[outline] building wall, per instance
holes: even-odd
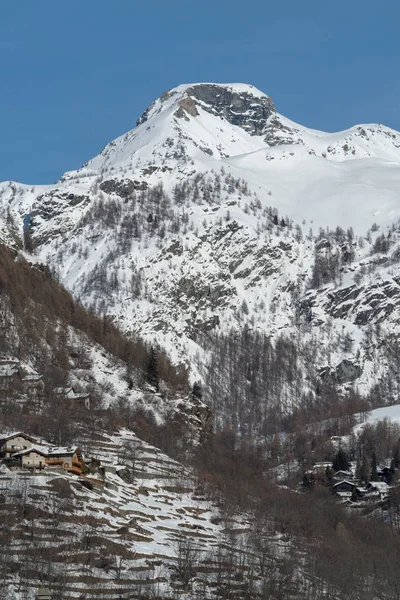
[[[19,436],[8,440],[5,444],[5,448],[6,456],[11,456],[15,452],[20,451],[31,448],[33,444],[30,440],[28,440],[21,436]]]
[[[34,451],[22,456],[22,467],[33,468],[40,468],[45,466],[45,457],[41,455]]]

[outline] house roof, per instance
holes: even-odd
[[[20,360],[15,358],[2,356],[1,358],[0,356],[0,364],[10,364],[14,363],[15,364],[19,364]]]
[[[79,448],[76,446],[73,446],[69,447],[49,447],[48,450],[48,456],[72,456],[77,452]]]
[[[30,454],[31,452],[35,452],[43,456],[47,456],[48,455],[46,446],[32,445],[32,447],[28,449],[26,449],[15,454],[14,456],[22,456]]]
[[[54,389],[54,394],[59,395],[66,395],[71,392],[74,393],[74,391],[72,387],[58,387]]]
[[[334,488],[341,485],[345,483],[350,485],[354,487],[355,487],[355,483],[351,481],[345,480],[343,480],[333,485],[333,489]]]
[[[385,482],[380,482],[382,481],[376,482],[372,482],[372,481],[367,485],[368,489],[375,489],[381,492],[387,492],[389,488],[388,484]]]
[[[88,394],[84,392],[76,392],[74,388],[70,387],[61,388],[63,387],[59,388],[55,388],[54,392],[55,394],[63,399],[73,400],[84,399],[89,398],[89,394]]]
[[[40,381],[42,378],[42,376],[37,374],[27,374],[29,375],[25,375],[22,377],[22,381]]]
[[[30,448],[19,452],[14,456],[23,456],[28,454],[34,452],[46,457],[69,456],[73,456],[78,449],[78,446],[70,447],[60,447],[44,446],[34,445]]]

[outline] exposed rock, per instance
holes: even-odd
[[[247,92],[239,93],[235,92],[226,87],[213,84],[202,84],[187,88],[187,95],[197,100],[201,103],[201,107],[208,112],[222,117],[232,124],[241,127],[253,135],[261,135],[263,132],[271,115],[275,113],[275,109],[272,99],[267,97],[258,98]],[[192,115],[196,109],[195,102],[189,104]]]
[[[179,109],[175,113],[176,117],[183,118],[181,117],[187,118],[185,112],[194,117],[199,115],[194,99],[190,97],[186,97],[179,101]]]
[[[146,182],[132,181],[128,179],[122,180],[115,180],[113,179],[102,182],[99,187],[103,191],[107,194],[115,194],[122,198],[130,197],[135,191],[139,191],[147,189],[148,185]]]
[[[348,382],[352,382],[356,380],[362,373],[362,369],[360,365],[352,363],[349,359],[344,359],[336,368],[335,373],[335,377],[336,381],[340,384]]]
[[[263,132],[265,136],[265,141],[269,146],[273,147],[279,145],[289,145],[295,143],[305,144],[300,137],[297,139],[292,135],[298,131],[288,127],[282,124],[278,117],[273,115],[267,124]]]
[[[214,329],[218,326],[220,325],[220,319],[218,315],[215,315],[209,319],[205,321],[200,323],[196,323],[196,325],[197,329],[204,332],[213,330]]]
[[[333,383],[341,384],[345,383],[349,383],[353,382],[360,377],[363,371],[360,365],[354,363],[347,359],[345,359],[334,368],[330,367],[324,367],[319,370],[319,375],[322,381],[329,380]]]

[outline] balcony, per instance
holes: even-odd
[[[64,460],[59,458],[47,458],[46,461],[45,461],[48,466],[62,466],[64,462]]]

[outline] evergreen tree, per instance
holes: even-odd
[[[395,466],[396,467],[398,467],[400,464],[400,438],[396,443],[393,450],[393,458]]]
[[[304,488],[309,489],[313,489],[315,485],[315,477],[313,473],[311,472],[305,472],[303,476],[302,484]]]
[[[333,480],[334,470],[329,466],[327,466],[325,472],[326,477],[329,484],[332,484]]]
[[[339,449],[333,461],[333,466],[335,471],[339,471],[340,470],[344,471],[348,471],[350,467],[348,460],[344,451],[341,447]]]
[[[367,455],[365,454],[364,454],[360,469],[360,481],[365,484],[366,484],[370,481],[371,467],[370,462]]]
[[[200,382],[194,382],[192,389],[192,394],[193,398],[200,400],[202,399],[202,390]]]
[[[371,458],[371,470],[370,481],[379,481],[379,478],[377,472],[377,461],[375,452],[373,450]]]
[[[158,367],[157,354],[153,346],[151,346],[148,354],[146,370],[146,381],[158,391],[159,389],[159,378]]]

